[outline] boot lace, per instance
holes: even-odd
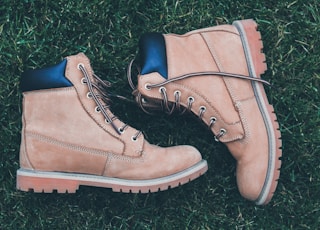
[[[108,114],[107,110],[111,111],[110,110],[110,99],[111,94],[107,93],[107,89],[111,86],[111,83],[105,80],[100,79],[97,75],[93,74],[92,77],[93,75],[94,80],[92,81],[85,67],[81,62],[79,65],[78,63],[78,69],[82,72],[84,76],[85,77],[81,79],[81,84],[85,84],[88,86],[89,92],[87,93],[87,97],[93,99],[97,105],[95,109],[96,112],[101,112],[103,115],[105,119],[106,123],[110,124],[116,132],[120,135],[130,126],[126,124],[122,125],[124,126],[118,127],[114,124],[114,120],[119,119],[111,113],[111,117],[110,115],[110,111]],[[135,142],[138,138],[142,133],[143,132],[139,131],[131,138]]]
[[[174,91],[174,102],[169,101],[165,86],[170,83],[174,82],[188,78],[198,76],[213,76],[228,77],[247,80],[252,81],[259,82],[270,86],[271,84],[269,82],[262,79],[243,75],[224,72],[211,71],[199,72],[190,73],[178,76],[157,84],[149,84],[145,85],[146,89],[150,90],[154,88],[159,88],[159,92],[161,95],[162,99],[160,103],[159,102],[160,106],[156,106],[156,102],[153,101],[150,103],[145,99],[137,89],[134,84],[132,80],[132,69],[135,60],[133,59],[129,64],[127,70],[127,76],[129,84],[133,91],[133,95],[136,97],[136,101],[142,110],[149,114],[153,113],[147,109],[151,107],[159,109],[161,110],[170,115],[177,110],[181,115],[187,111],[191,111],[194,100],[195,97],[189,96],[186,103],[186,107],[181,106],[181,91]],[[206,106],[201,106],[197,115],[201,120],[206,110]],[[215,137],[216,142],[217,141],[228,132],[222,128],[219,133]],[[211,117],[209,123],[210,130],[215,123],[216,123],[217,119],[216,117]],[[136,65],[135,66],[140,74],[140,68]]]

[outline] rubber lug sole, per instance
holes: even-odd
[[[148,193],[161,191],[180,186],[197,178],[205,173],[208,168],[206,160],[203,160],[195,165],[181,172],[168,176],[156,179],[140,180],[130,180],[100,176],[85,174],[68,173],[58,172],[49,172],[30,170],[20,168],[17,171],[17,182],[16,186],[18,190],[25,191],[31,191],[39,193],[51,193],[55,191],[58,193],[75,193],[79,188],[79,186],[89,186],[111,188],[114,192],[135,193]]]
[[[282,150],[281,135],[276,115],[273,107],[269,102],[262,83],[252,82],[252,84],[259,107],[266,125],[269,139],[269,159],[266,180],[259,196],[255,202],[259,205],[264,205],[270,202],[275,192],[280,174]],[[247,60],[249,72],[251,76],[258,78],[267,70],[265,55],[262,50],[263,46],[260,33],[257,29],[258,26],[254,20],[248,19],[249,20],[235,21],[233,24],[238,30],[240,34],[244,48]]]

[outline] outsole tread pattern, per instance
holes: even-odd
[[[175,180],[161,184],[161,183],[154,185],[130,185],[130,183],[127,185],[123,185],[108,183],[98,182],[77,180],[73,179],[49,178],[24,175],[17,175],[17,189],[23,191],[27,192],[42,193],[54,193],[52,192],[61,193],[74,193],[78,190],[80,186],[88,186],[108,188],[115,192],[130,193],[151,193],[156,192],[163,191],[180,186],[194,180],[202,175],[206,172],[208,168],[206,164],[199,169],[191,174]]]

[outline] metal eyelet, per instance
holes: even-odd
[[[222,128],[221,127],[219,134],[214,137],[216,139],[214,140],[218,142],[221,140],[218,140],[228,132],[224,129]]]
[[[144,86],[145,89],[147,90],[151,90],[150,83],[146,83]]]
[[[190,96],[189,96],[187,100],[188,100],[187,103],[187,110],[189,110],[190,112],[193,102],[195,101],[194,97]]]
[[[162,86],[162,87],[159,88],[159,92],[162,93],[162,92],[166,92],[166,88]]]
[[[206,111],[206,107],[204,106],[200,106],[199,110],[205,112]]]
[[[191,103],[193,103],[195,101],[194,97],[190,96],[188,98],[188,102]]]
[[[210,117],[210,121],[209,125],[210,129],[217,121],[217,118],[215,117]]]
[[[79,63],[77,66],[78,70],[81,70],[80,65],[83,69],[84,68],[84,64],[83,63]]]
[[[133,136],[131,138],[132,141],[135,142],[136,142],[138,138],[141,134],[141,131],[138,132]]]
[[[174,92],[174,95],[176,106],[177,109],[180,110],[180,106],[181,92],[177,90]]]
[[[128,126],[129,125],[125,124],[124,125],[118,128],[118,130],[120,133],[120,134],[124,133],[126,129]]]
[[[118,129],[118,130],[121,134],[124,133],[124,129],[125,128],[121,127],[119,128]]]
[[[87,93],[87,98],[91,99],[92,97],[92,93],[90,92]]]
[[[82,85],[87,84],[86,79],[84,78],[81,79],[81,84],[84,84]]]
[[[206,107],[204,106],[200,106],[199,111],[199,118],[201,119],[202,118],[205,111],[206,111]]]
[[[101,110],[97,105],[95,108],[95,112],[100,113],[101,111]]]
[[[112,122],[110,122],[106,119],[105,118],[105,123],[110,124]]]
[[[174,96],[176,96],[176,95],[180,97],[181,97],[181,92],[177,90],[177,91],[174,92]]]

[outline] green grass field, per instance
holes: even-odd
[[[320,0],[257,1],[177,0],[141,1],[121,0],[65,1],[3,0],[0,5],[0,157],[0,229],[320,229],[320,37]],[[252,18],[257,21],[263,38],[268,70],[262,77],[273,84],[267,90],[269,98],[276,110],[281,127],[283,147],[282,168],[278,187],[273,199],[267,206],[257,206],[241,197],[237,189],[235,174],[235,161],[223,145],[215,142],[211,133],[192,114],[183,117],[160,115],[153,117],[143,113],[137,106],[129,102],[113,99],[113,112],[126,122],[144,132],[149,142],[163,146],[187,144],[197,147],[209,164],[209,171],[202,177],[181,187],[153,194],[128,194],[114,193],[109,189],[89,187],[81,187],[76,194],[44,194],[20,192],[15,189],[16,171],[19,167],[19,154],[21,119],[21,94],[19,87],[21,73],[26,69],[43,67],[57,63],[64,57],[81,51],[91,58],[96,74],[113,83],[112,92],[131,98],[131,92],[125,76],[127,64],[137,54],[137,45],[140,35],[145,32],[154,31],[165,33],[183,33],[196,29],[222,24],[230,24],[235,20]]]

